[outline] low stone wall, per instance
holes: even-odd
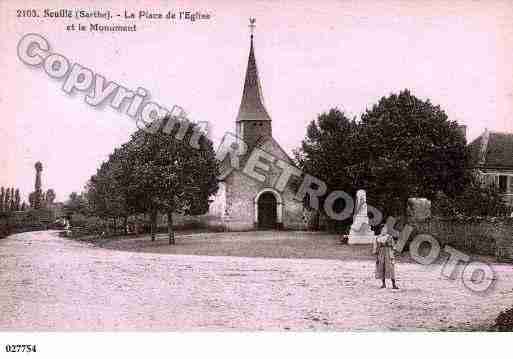
[[[12,213],[10,220],[11,230],[13,233],[17,233],[31,231],[46,230],[53,221],[54,219],[51,211],[46,209],[39,209],[37,210],[29,210],[24,212],[20,211]]]
[[[447,244],[464,251],[477,254],[496,256],[498,260],[506,262],[513,262],[513,218],[474,218],[470,219],[432,219],[422,222],[411,222],[410,224],[415,228],[417,233],[426,233],[432,235],[443,245]]]
[[[0,215],[0,238],[6,237],[10,234],[32,231],[46,230],[53,219],[51,211],[44,209],[39,210],[17,211],[4,214],[6,213]]]

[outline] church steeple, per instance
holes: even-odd
[[[246,73],[242,97],[237,118],[237,130],[238,136],[245,140],[248,145],[253,146],[257,141],[263,137],[271,137],[271,119],[264,105],[264,101],[256,63],[253,39],[253,33],[255,25],[255,19],[250,19],[251,36],[250,37],[250,48]]]

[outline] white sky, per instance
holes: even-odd
[[[381,97],[408,87],[418,97],[440,105],[452,119],[469,126],[468,138],[473,139],[486,128],[513,132],[513,53],[513,8],[510,1],[297,1],[258,1],[242,5],[240,1],[192,2],[122,1],[85,2],[61,1],[0,1],[0,108],[2,116],[0,126],[0,185],[19,187],[26,198],[33,189],[35,162],[39,160],[44,164],[43,188],[55,188],[58,200],[65,200],[71,191],[80,191],[99,165],[115,147],[126,141],[135,127],[127,115],[109,108],[95,109],[84,102],[85,93],[78,92],[72,97],[61,90],[62,81],[52,79],[40,68],[30,68],[16,57],[16,45],[25,33],[40,33],[49,41],[51,49],[130,89],[145,88],[150,91],[150,99],[169,108],[176,104],[185,108],[193,120],[213,122],[215,139],[219,139],[225,131],[232,131],[240,100],[249,47],[248,17],[256,17],[255,50],[266,106],[273,120],[273,135],[288,152],[299,146],[305,134],[306,125],[319,113],[337,105],[353,116],[358,116]],[[112,34],[65,32],[65,26],[78,20],[16,18],[16,8],[74,8],[109,8],[114,11],[149,9],[164,11],[180,8],[208,12],[214,17],[208,21],[170,23],[165,21],[137,21],[137,33],[118,33]]]

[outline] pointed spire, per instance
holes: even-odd
[[[250,120],[271,120],[266,109],[265,109],[263,97],[255,58],[253,40],[253,33],[255,25],[255,19],[250,19],[250,24],[249,26],[251,30],[250,43],[250,49],[246,74],[242,98],[237,119],[237,121]]]

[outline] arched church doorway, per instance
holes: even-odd
[[[258,200],[258,229],[273,229],[277,227],[277,202],[275,196],[270,192],[266,192],[261,195]]]
[[[282,200],[279,193],[272,189],[264,189],[255,197],[255,220],[256,228],[261,229],[278,229],[282,227]]]

